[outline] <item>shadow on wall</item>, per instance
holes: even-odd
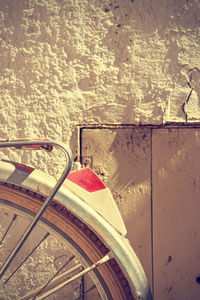
[[[116,165],[115,172],[109,180],[112,186],[113,190],[117,189],[119,190],[124,188],[127,189],[133,186],[138,186],[145,182],[149,181],[150,177],[150,130],[147,128],[143,128],[123,127],[120,129],[113,129],[113,133],[115,133],[115,137],[114,140],[110,146],[109,150]]]
[[[126,26],[134,30],[142,32],[147,34],[152,33],[159,32],[157,33],[165,38],[166,30],[171,29],[173,26],[178,27],[180,26],[184,29],[194,29],[199,27],[200,17],[200,9],[198,0],[169,0],[165,1],[153,0],[142,0],[144,1],[136,0],[121,0],[117,1],[110,1],[109,5],[104,5],[104,12],[109,15],[112,15],[112,19],[113,25],[110,32],[112,38],[117,40],[120,34],[125,30]]]
[[[171,95],[172,109],[174,115],[183,120],[187,118],[186,112],[182,107],[190,95],[191,90],[188,84],[187,76],[190,68],[200,67],[194,56],[199,56],[198,52],[192,53],[191,48],[193,43],[197,48],[198,40],[198,30],[195,37],[195,29],[199,29],[200,19],[200,5],[198,0],[169,0],[165,1],[153,0],[152,1],[146,0],[142,1],[136,0],[119,0],[104,6],[105,18],[104,25],[107,29],[107,33],[103,40],[103,45],[113,52],[115,60],[114,65],[119,68],[118,77],[120,87],[123,92],[124,98],[120,101],[127,107],[132,105],[128,99],[133,96],[135,116],[131,120],[137,120],[137,115],[143,119],[143,124],[146,120],[153,119],[157,122],[161,123],[165,117],[167,108],[167,104]],[[193,35],[193,42],[192,39],[191,32]],[[200,98],[198,94],[198,102]]]

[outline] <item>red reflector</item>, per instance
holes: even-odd
[[[69,173],[69,174],[67,177],[67,179],[76,184],[82,188],[89,192],[93,192],[107,188],[106,187],[104,184],[92,170],[88,168],[85,168],[83,169]]]

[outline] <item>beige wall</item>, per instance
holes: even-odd
[[[200,4],[198,0],[185,1],[181,0],[169,0],[165,1],[155,0],[120,0],[116,1],[84,0],[58,1],[54,0],[0,0],[0,87],[0,137],[33,135],[47,136],[65,141],[69,140],[72,128],[75,124],[90,123],[124,123],[133,124],[144,123],[158,124],[168,121],[174,121],[185,122],[187,113],[187,121],[199,121],[200,111],[199,107],[200,53],[199,43],[200,23]],[[192,88],[192,94],[187,102]]]
[[[118,123],[127,124],[159,124],[171,121],[183,122],[187,121],[199,121],[200,111],[199,104],[200,56],[199,39],[200,27],[200,4],[198,0],[185,1],[181,0],[169,0],[165,1],[155,0],[120,0],[116,1],[84,0],[58,1],[54,0],[0,0],[0,138],[13,137],[43,136],[69,143],[74,127],[78,124],[105,123],[114,124]],[[32,162],[38,163],[38,158],[32,155]],[[26,156],[23,161],[28,164],[30,159]],[[73,152],[75,147],[72,142]]]
[[[77,124],[164,124],[168,122],[200,122],[200,4],[199,0],[74,0],[0,0],[0,138],[31,137],[47,137],[71,144],[75,157],[77,149],[75,130]],[[4,150],[3,158],[19,161],[46,170],[48,165],[51,173],[58,172],[59,166],[63,164],[62,158],[58,158],[58,162],[54,162],[42,154]]]

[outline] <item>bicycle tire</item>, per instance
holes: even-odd
[[[83,218],[79,217],[61,201],[54,199],[43,215],[41,221],[48,227],[49,231],[63,239],[71,240],[77,249],[81,249],[81,251],[89,262],[95,263],[110,251],[109,247],[100,233],[88,225],[89,221],[84,222]],[[141,270],[141,274],[135,274],[136,282],[136,287],[132,286],[131,285],[120,265],[119,261],[114,257],[102,265],[95,271],[102,285],[103,290],[107,290],[108,299],[120,300],[125,299],[152,299],[148,285],[139,265],[139,273]],[[24,186],[3,180],[4,181],[0,181],[0,194],[1,202],[7,205],[15,206],[23,211],[27,211],[34,215],[38,210],[45,198],[44,193],[40,193],[34,189],[30,189]],[[142,291],[137,289],[137,276],[141,277],[138,281],[142,281]]]
[[[53,201],[51,205],[44,214],[41,221],[47,225],[49,231],[62,235],[62,238],[67,238],[73,241],[76,246],[85,254],[88,260],[94,263],[100,259],[109,252],[108,250],[93,232],[83,223],[56,201]],[[42,197],[39,195],[30,196],[32,192],[21,187],[8,184],[0,185],[1,200],[3,200],[5,205],[13,205],[20,210],[27,211],[34,213],[40,209]],[[127,283],[122,281],[124,280],[119,273],[120,271],[114,261],[112,261],[99,267],[99,272],[104,280],[104,284],[107,286],[111,296],[113,297],[109,299],[133,299],[129,293]],[[122,282],[126,285],[123,288]],[[118,270],[117,274],[114,270]]]

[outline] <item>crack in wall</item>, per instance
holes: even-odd
[[[193,77],[193,73],[197,71],[198,72],[200,73],[200,69],[196,67],[195,67],[191,69],[187,72],[191,75],[189,75],[189,79],[187,83],[191,90],[190,91],[186,99],[182,105],[182,110],[185,116],[186,123],[188,120],[188,115],[185,109],[185,108],[189,101],[191,97],[192,93],[195,88],[193,87],[192,86],[192,80],[194,80]],[[195,84],[194,85],[195,87]]]
[[[188,119],[188,115],[186,111],[185,112],[185,107],[188,103],[192,94],[193,88],[191,88],[190,92],[187,98],[183,104],[182,105],[182,110],[185,116],[185,117],[186,123]]]

